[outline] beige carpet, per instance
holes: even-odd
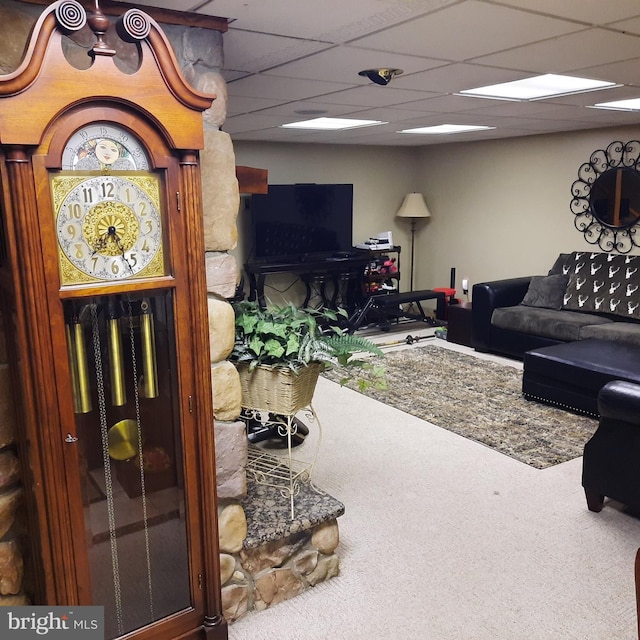
[[[250,614],[229,627],[230,640],[580,640],[632,640],[636,633],[633,562],[640,539],[640,523],[610,502],[600,514],[588,512],[580,484],[581,458],[540,470],[326,380],[320,380],[313,403],[323,425],[324,439],[315,472],[315,482],[345,504],[347,513],[339,519],[341,575],[271,609]]]

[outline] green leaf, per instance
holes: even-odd
[[[255,354],[259,356],[265,343],[261,340],[259,336],[253,336],[249,343],[250,348]]]
[[[264,320],[260,320],[257,324],[256,330],[264,334],[278,336],[285,338],[286,336],[286,327],[284,324],[278,323],[272,321]]]
[[[285,349],[283,345],[278,341],[274,339],[270,339],[266,341],[265,346],[265,351],[270,357],[279,358],[285,353]]]
[[[285,355],[288,356],[299,351],[300,347],[300,341],[297,335],[293,334],[289,335],[287,342]]]
[[[236,317],[236,325],[242,328],[246,335],[252,332],[258,321],[258,318],[252,315],[240,315]]]

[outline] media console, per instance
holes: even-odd
[[[363,274],[366,266],[370,260],[369,254],[364,253],[345,257],[339,256],[317,257],[308,257],[302,260],[276,261],[258,261],[248,262],[243,266],[249,280],[250,291],[249,296],[250,301],[257,301],[262,308],[267,307],[264,290],[267,276],[280,273],[293,273],[299,275],[306,288],[306,297],[302,306],[307,306],[312,293],[312,286],[318,283],[323,305],[335,308],[338,295],[342,287],[352,288],[355,295],[360,294]]]

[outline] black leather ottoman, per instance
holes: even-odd
[[[522,391],[525,398],[555,405],[598,418],[597,396],[601,388],[610,381],[621,380],[640,384],[640,348],[608,341],[591,339],[566,343],[535,349],[525,353]]]

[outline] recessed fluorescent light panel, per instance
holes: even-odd
[[[449,134],[480,130],[495,129],[495,127],[476,125],[464,125],[444,124],[442,125],[416,128],[399,131],[399,133],[428,134]]]
[[[295,122],[281,125],[282,128],[293,128],[319,130],[342,130],[360,127],[364,127],[385,124],[386,122],[370,120],[366,120],[339,118],[320,117],[311,120]]]
[[[633,111],[640,111],[640,98],[635,98],[633,99],[628,99],[595,104],[592,108],[608,109],[612,110]]]
[[[618,86],[615,83],[569,76],[550,74],[542,75],[521,80],[497,84],[461,91],[457,95],[518,101],[538,100],[556,96],[593,91]]]

